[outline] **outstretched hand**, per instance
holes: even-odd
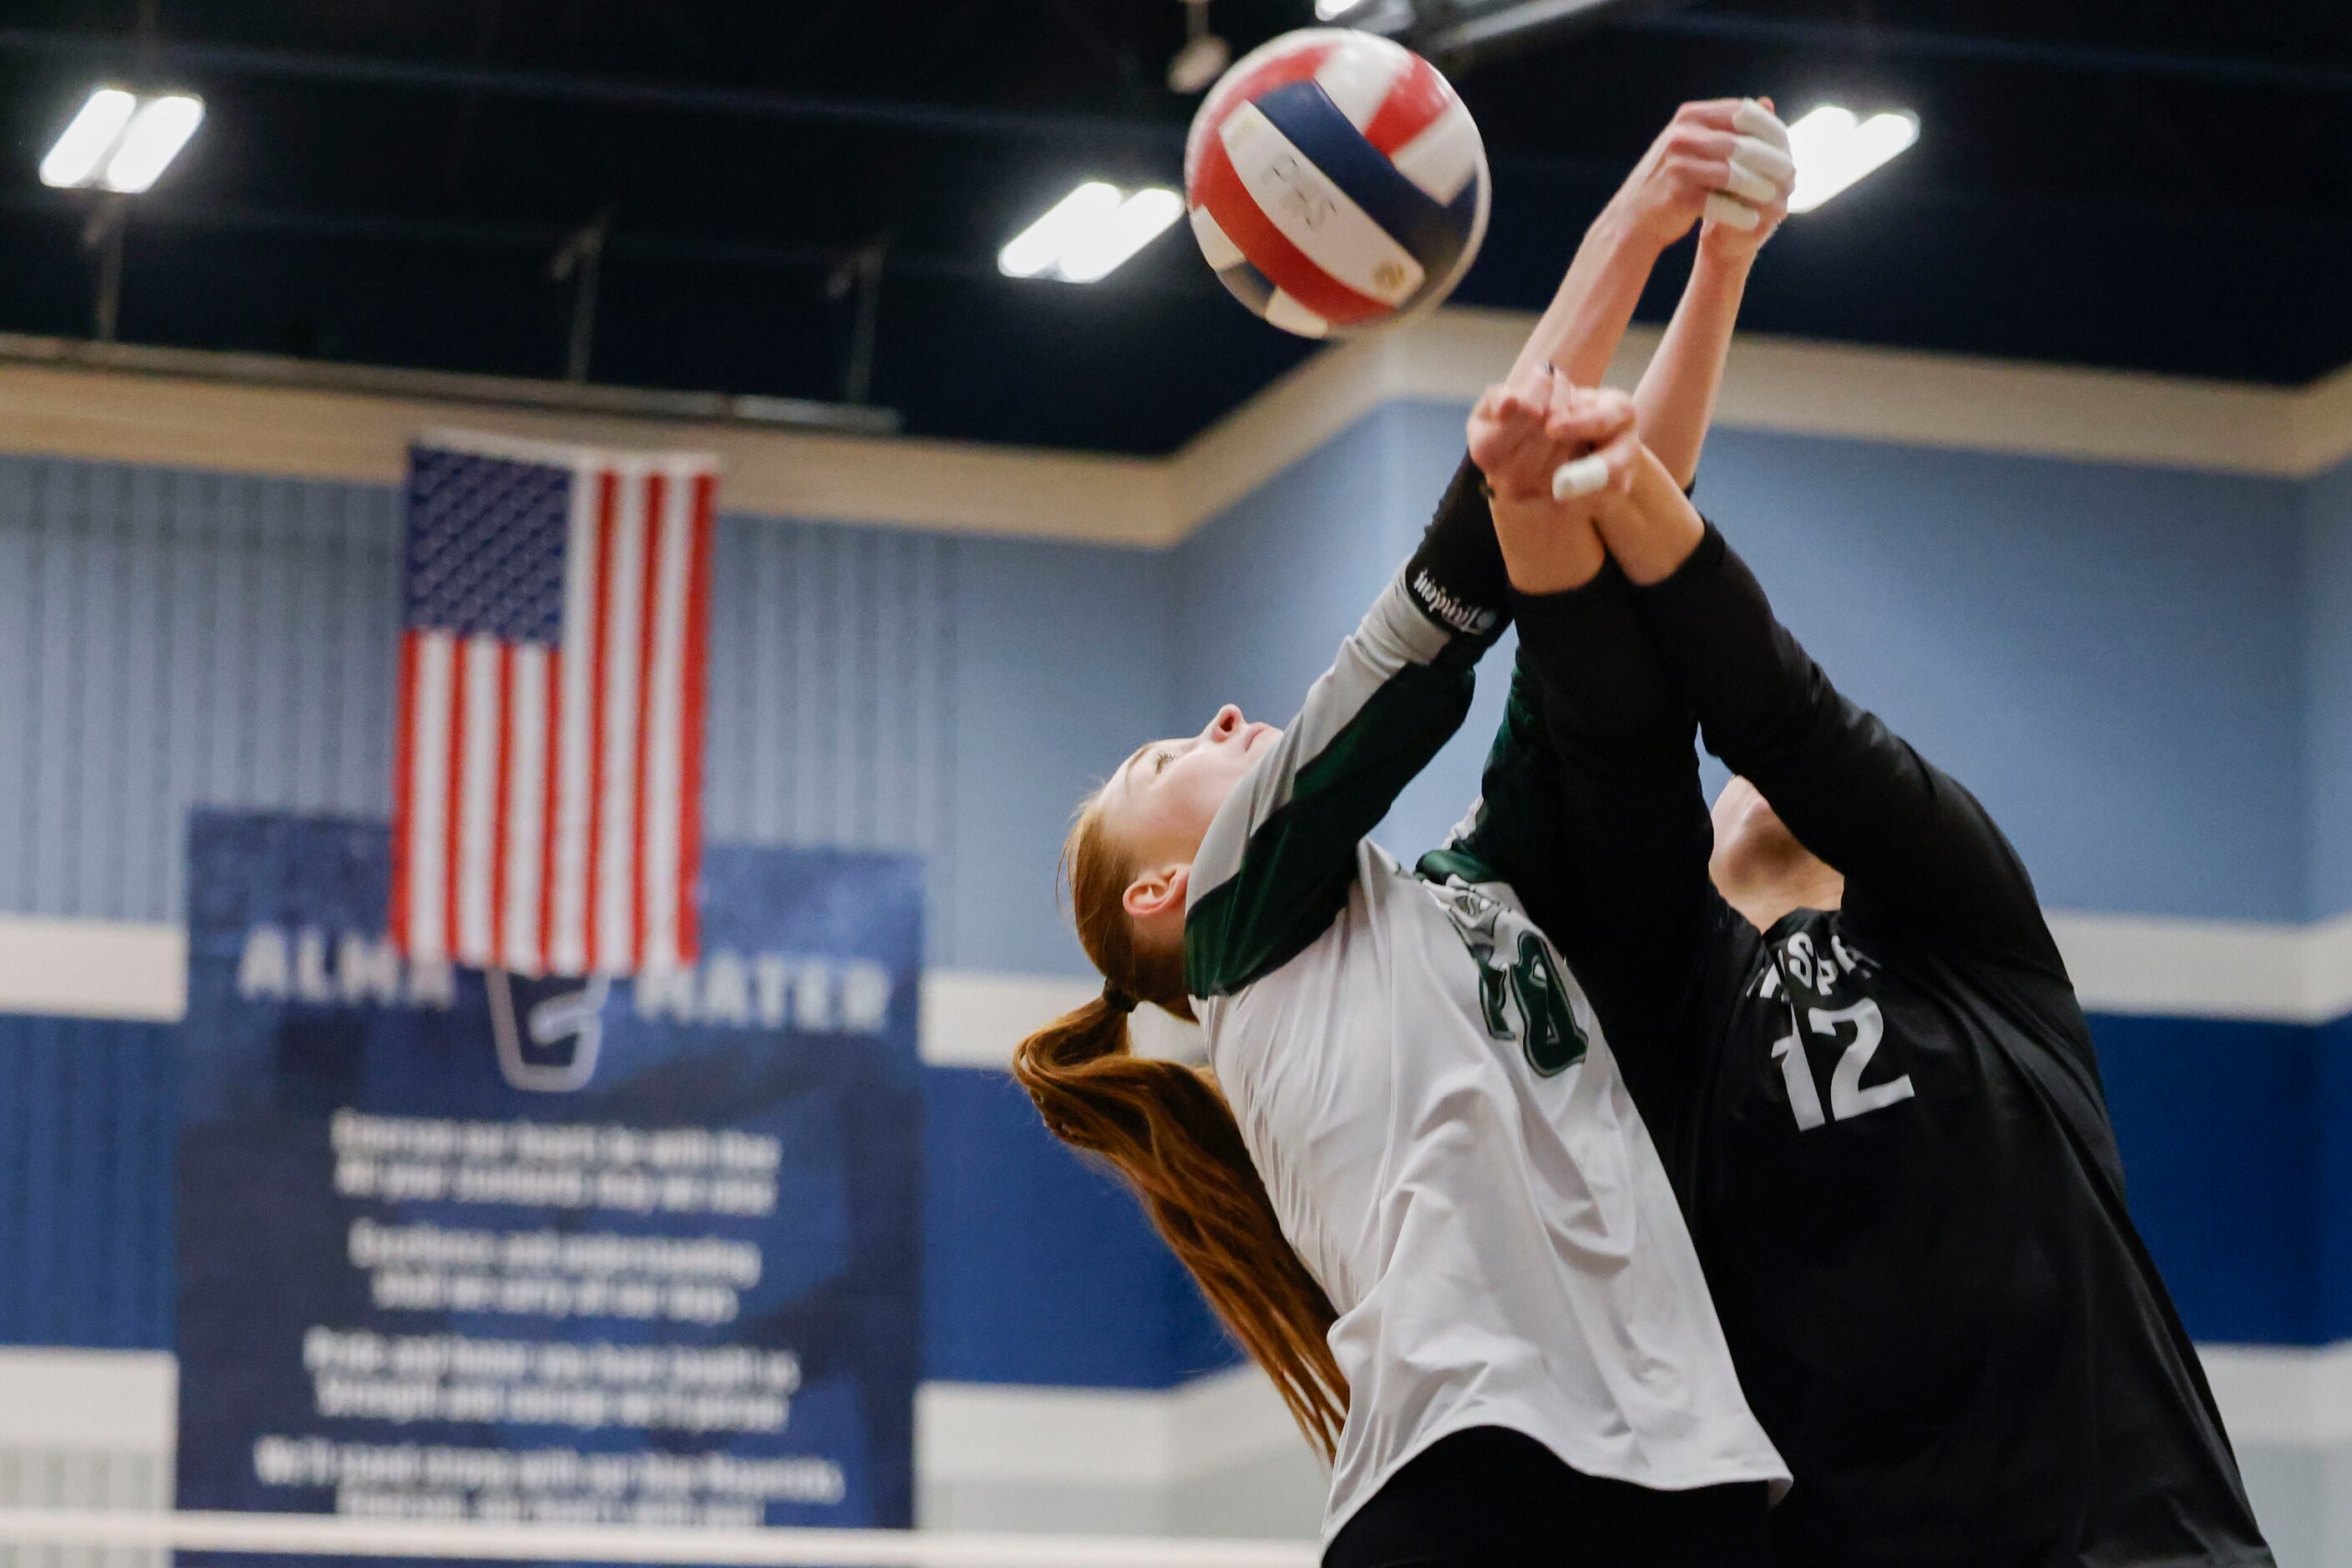
[[[1662,251],[1704,221],[1708,245],[1750,257],[1784,218],[1796,177],[1787,133],[1767,100],[1727,99],[1684,103],[1611,203],[1643,242]]]
[[[1750,260],[1787,217],[1797,178],[1787,127],[1779,120],[1770,98],[1743,101],[1734,119],[1738,136],[1732,161],[1732,185],[1707,201],[1700,242],[1702,251],[1727,259]]]
[[[1467,426],[1470,454],[1497,500],[1511,502],[1554,502],[1625,488],[1640,447],[1633,401],[1622,392],[1576,387],[1548,364],[1538,364],[1487,390],[1474,407]]]

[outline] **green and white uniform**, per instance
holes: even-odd
[[[1786,1468],[1746,1406],[1674,1192],[1582,992],[1510,887],[1544,826],[1493,799],[1413,873],[1363,837],[1466,716],[1475,664],[1499,620],[1455,603],[1406,569],[1370,610],[1279,743],[1262,755],[1214,819],[1195,861],[1185,928],[1187,985],[1205,1030],[1210,1058],[1290,1241],[1340,1314],[1329,1339],[1352,1392],[1324,1523],[1327,1540],[1406,1462],[1442,1436],[1475,1426],[1505,1426],[1537,1439],[1579,1472],[1665,1490],[1787,1479]]]

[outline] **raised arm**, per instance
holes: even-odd
[[[1586,233],[1550,306],[1524,344],[1504,389],[1540,404],[1553,386],[1597,386],[1615,354],[1660,254],[1703,220],[1699,268],[1636,397],[1644,439],[1685,454],[1682,464],[1693,469],[1721,379],[1721,365],[1753,256],[1784,215],[1794,168],[1774,151],[1787,137],[1765,103],[1725,99],[1684,105]],[[1434,566],[1436,581],[1456,583],[1476,603],[1507,618],[1507,569],[1475,457],[1468,457],[1457,471],[1406,582],[1417,584],[1423,564]],[[1538,574],[1555,588],[1588,579],[1604,556],[1587,520],[1555,514],[1541,475],[1520,500],[1532,503],[1508,521],[1525,542],[1522,565],[1538,551],[1552,558]],[[1758,201],[1752,205],[1726,191],[1732,184]],[[1565,531],[1575,540],[1543,538]]]
[[[1332,667],[1314,683],[1297,717],[1217,812],[1192,863],[1184,924],[1186,992],[1198,999],[1229,994],[1278,966],[1316,940],[1342,909],[1355,875],[1358,844],[1384,816],[1397,795],[1456,731],[1471,703],[1475,663],[1499,636],[1507,614],[1507,587],[1492,562],[1493,536],[1475,473],[1465,465],[1420,547],[1341,646]]]
[[[1675,1075],[1697,1058],[1688,1047],[1726,995],[1707,983],[1709,961],[1725,951],[1717,929],[1729,915],[1707,879],[1711,831],[1697,772],[1694,721],[1657,657],[1631,586],[1613,563],[1587,583],[1561,592],[1516,595],[1521,645],[1507,721],[1488,763],[1484,809],[1459,847],[1487,854],[1515,822],[1534,824],[1545,871],[1516,884],[1529,911],[1559,945],[1591,995],[1637,1089],[1655,1088],[1667,1104],[1685,1087]],[[1607,492],[1598,509],[1685,503],[1661,463],[1641,453],[1622,492]]]
[[[1738,207],[1759,215],[1748,257],[1777,221],[1773,209],[1785,210],[1786,186],[1769,144],[1777,134],[1785,148],[1785,136],[1769,112],[1752,100],[1720,100],[1685,103],[1591,226],[1553,300],[1514,363],[1511,380],[1549,363],[1575,386],[1601,384],[1660,255],[1708,214],[1721,214],[1726,221],[1708,224],[1710,231],[1741,222]],[[1737,259],[1740,245],[1722,246],[1726,259]]]
[[[1754,784],[1801,844],[1845,877],[1847,910],[1872,919],[1890,919],[2014,954],[2063,973],[2023,863],[1978,801],[1874,716],[1844,698],[1772,612],[1768,598],[1745,563],[1680,496],[1652,506],[1607,508],[1598,522],[1612,554],[1641,589],[1640,609],[1675,689],[1696,715],[1708,749]]]
[[[1732,110],[1732,145],[1727,165],[1738,193],[1710,197],[1693,266],[1683,296],[1635,394],[1642,438],[1685,491],[1692,486],[1721,385],[1726,361],[1753,264],[1761,247],[1783,221],[1796,176],[1785,131],[1765,100],[1741,102]]]

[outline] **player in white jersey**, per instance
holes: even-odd
[[[1421,548],[1375,604],[1286,733],[1223,707],[1199,734],[1144,746],[1083,809],[1066,856],[1082,942],[1108,978],[1103,996],[1022,1044],[1015,1068],[1057,1135],[1110,1157],[1230,1327],[1334,1458],[1325,1563],[1727,1568],[1760,1552],[1767,1488],[1787,1472],[1744,1402],[1672,1187],[1583,994],[1512,886],[1539,865],[1486,867],[1475,879],[1407,869],[1363,838],[1466,714],[1475,661],[1500,633],[1512,589],[1540,594],[1591,574],[1591,528],[1547,527],[1549,508],[1486,505],[1466,464]],[[1741,105],[1689,105],[1594,229],[1514,378],[1473,415],[1472,448],[1496,496],[1534,497],[1562,461],[1602,446],[1613,477],[1632,472],[1633,404],[1570,389],[1600,375],[1655,256],[1730,182],[1709,151],[1790,173],[1743,132]],[[1661,354],[1641,394],[1644,427],[1673,442],[1702,432],[1738,288],[1695,272],[1696,317],[1720,322],[1712,355]],[[1141,1001],[1202,1022],[1213,1073],[1130,1056],[1124,1016]]]

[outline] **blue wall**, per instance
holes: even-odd
[[[1026,1099],[1003,1073],[938,1068],[926,1069],[925,1377],[943,1380],[1159,1388],[1231,1363],[1232,1355],[1189,1282],[1110,1177],[1079,1163],[1044,1134]],[[173,1163],[178,1113],[173,1031],[165,1026],[0,1016],[0,1342],[114,1349],[170,1349],[173,1343]]]
[[[1784,617],[1853,696],[1878,709],[1981,795],[2018,842],[2051,905],[2084,910],[2283,921],[2305,916],[2303,575],[2322,531],[2305,527],[2302,487],[2286,481],[1730,432],[1710,442],[1697,497],[1756,566]],[[1223,700],[1286,717],[1415,538],[1461,454],[1463,407],[1421,404],[1380,409],[1223,515],[1177,552],[1177,702],[1190,723]],[[1491,655],[1475,717],[1385,824],[1381,837],[1403,856],[1440,838],[1475,795],[1477,768],[1498,711],[1508,646]],[[2340,798],[2352,807],[2352,526],[2331,532],[2338,580]],[[2337,509],[2352,523],[2352,479],[2339,479]],[[2345,856],[2341,907],[2352,908],[2352,856]],[[2328,820],[2352,847],[2351,808]]]
[[[0,461],[0,911],[152,921],[179,917],[185,811],[199,803],[381,815],[388,810],[397,599],[398,498],[391,489],[34,458]],[[1168,556],[730,516],[716,539],[708,823],[716,840],[909,849],[929,857],[929,963],[992,970],[1084,973],[1084,961],[1055,904],[1054,869],[1067,811],[1089,781],[1167,721]],[[929,1376],[1161,1386],[1229,1354],[1182,1274],[1150,1237],[1130,1200],[1045,1137],[1026,1102],[994,1073],[933,1068],[929,1076]],[[169,1345],[169,1132],[176,1114],[165,1029],[0,1017],[0,1342],[132,1347]]]
[[[1710,442],[1697,499],[1758,567],[1784,617],[1840,681],[1979,793],[2021,847],[2048,904],[2077,910],[2284,921],[2352,910],[2352,465],[2317,484],[1733,432]],[[2352,1334],[2352,1020],[2327,1029],[2206,1020],[2095,1018],[2136,1210],[2193,1332],[2211,1341],[2314,1344]],[[1460,456],[1464,407],[1425,403],[1377,410],[1219,518],[1177,552],[1178,703],[1188,723],[1225,700],[1284,717],[1404,553]],[[1381,827],[1381,839],[1407,858],[1441,837],[1472,798],[1511,649],[1491,654],[1474,717]]]
[[[0,457],[0,910],[155,921],[178,918],[184,814],[192,803],[381,815],[388,812],[399,533],[397,493],[383,487]],[[1087,780],[1122,755],[1136,723],[1160,729],[1166,699],[1167,559],[1149,552],[1076,549],[887,529],[728,516],[716,540],[708,824],[714,840],[917,850],[931,857],[932,963],[1044,972],[1084,967],[1055,913],[1051,877],[1064,817]]]
[[[2319,919],[2352,911],[2352,462],[2313,482],[2306,498],[2305,562],[2307,691],[2309,916]]]
[[[1393,405],[1373,412],[1210,522],[1175,552],[1176,639],[1172,661],[1181,725],[1198,726],[1222,702],[1235,701],[1251,716],[1285,723],[1347,635],[1412,549],[1463,454],[1463,416],[1417,405]],[[1440,841],[1475,801],[1486,746],[1498,723],[1514,642],[1508,639],[1487,656],[1477,704],[1460,734],[1401,798],[1376,837],[1408,861]]]
[[[1174,725],[1167,662],[1170,564],[1164,554],[1003,542],[964,542],[955,611],[952,790],[957,828],[949,885],[933,894],[948,912],[952,962],[962,967],[1090,973],[1055,900],[1055,874],[1066,829],[1080,796],[1145,740],[1168,734]]]
[[[1786,620],[1852,696],[1875,709],[1982,797],[2020,847],[2047,902],[2062,909],[2289,921],[2302,918],[2299,488],[2284,481],[1731,433],[1711,442],[1700,496],[1769,585]]]
[[[1983,794],[2022,847],[2051,904],[2075,909],[2281,921],[2352,910],[2352,468],[2312,485],[1730,433],[1712,445],[1699,496],[1756,562],[1786,616],[1838,676]],[[1371,414],[1164,555],[740,517],[724,521],[716,584],[709,818],[715,838],[912,849],[930,858],[931,963],[977,969],[1083,973],[1051,884],[1063,825],[1081,792],[1142,739],[1195,727],[1220,700],[1283,720],[1413,541],[1461,450],[1459,407],[1400,404]],[[397,505],[388,489],[0,458],[0,910],[168,921],[179,911],[182,820],[190,803],[382,813],[388,776]],[[2352,1022],[2328,1029],[2105,1017],[2095,1020],[2138,1213],[2195,1332],[2210,1339],[2305,1342],[2351,1336],[2352,1106]],[[1231,1359],[1195,1295],[1110,1180],[1054,1146],[1000,1074],[929,1072],[928,1375],[955,1379],[1159,1387]],[[175,1105],[162,1029],[0,1019],[0,1341],[138,1346],[169,1343],[168,1139]],[[1473,719],[1381,830],[1405,855],[1437,840],[1469,804],[1504,682],[1486,679]]]
[[[2193,1334],[2208,1342],[2306,1344],[2352,1338],[2352,1234],[2338,1221],[2352,1195],[2352,1142],[2326,1132],[2352,1123],[2352,1021],[2324,1030],[2255,1024],[2104,1017],[2093,1020],[2136,1213]],[[1191,1286],[1114,1181],[1047,1140],[1020,1090],[999,1072],[935,1068],[927,1071],[925,1377],[957,1381],[1149,1388],[1168,1386],[1235,1359]],[[172,1161],[177,1113],[172,1031],[161,1026],[0,1017],[0,1342],[128,1349],[172,1347]]]

